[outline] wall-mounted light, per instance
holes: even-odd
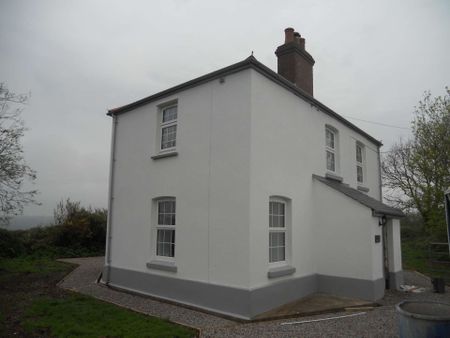
[[[387,219],[385,215],[384,215],[380,217],[379,218],[379,226],[383,226],[386,225],[387,221]]]

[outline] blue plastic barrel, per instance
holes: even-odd
[[[397,312],[399,313],[399,333],[401,338],[407,338],[450,337],[450,304],[428,301],[404,301],[396,305]]]

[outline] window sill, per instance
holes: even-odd
[[[164,271],[173,272],[177,272],[177,267],[175,264],[175,263],[163,261],[153,260],[146,264],[147,268],[151,269],[155,269]]]
[[[334,180],[339,182],[343,182],[343,177],[337,175],[329,172],[328,171],[325,175],[326,178],[329,179]]]
[[[290,275],[295,273],[296,270],[297,269],[291,266],[287,265],[285,266],[274,268],[269,269],[268,273],[267,274],[268,278],[275,278]]]
[[[150,157],[154,160],[162,158],[178,156],[178,152],[176,151],[170,151],[168,152],[159,153],[156,155]]]
[[[357,187],[357,191],[358,190],[365,193],[369,192],[370,190],[369,188],[362,185],[358,185]]]

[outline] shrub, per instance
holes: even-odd
[[[0,257],[11,258],[19,256],[25,254],[25,248],[20,238],[17,233],[18,232],[9,231],[5,229],[0,229]]]
[[[37,257],[60,257],[91,256],[104,254],[106,238],[106,227],[107,213],[105,209],[95,209],[82,207],[80,202],[73,202],[68,199],[65,201],[60,202],[55,210],[55,219],[56,225],[32,228],[27,230],[11,231],[0,229],[0,257],[16,257],[29,255]]]
[[[406,240],[411,239],[411,240],[415,239],[427,237],[427,235],[422,217],[418,214],[408,214],[405,218],[401,219],[401,238]]]
[[[55,210],[54,217],[57,224],[56,229],[55,245],[61,247],[69,247],[80,250],[85,249],[89,251],[94,251],[104,250],[105,245],[107,213],[105,209],[96,209],[81,207],[80,202],[73,202],[68,199],[65,202],[61,201]]]

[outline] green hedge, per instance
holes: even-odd
[[[25,247],[23,242],[18,235],[17,232],[8,231],[8,230],[0,228],[0,257],[9,258],[17,257],[23,255],[25,251]]]
[[[106,235],[106,212],[93,212],[71,221],[64,224],[32,228],[28,230],[21,230],[11,231],[4,229],[0,229],[0,257],[11,258],[24,256],[49,257],[72,257],[101,255],[104,254]]]

